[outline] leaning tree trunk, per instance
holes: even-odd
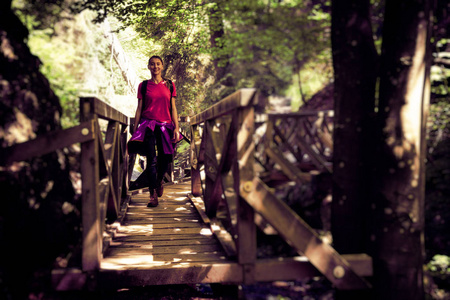
[[[380,80],[379,113],[377,123],[376,141],[379,146],[374,156],[375,174],[372,184],[373,197],[372,210],[372,254],[374,261],[374,283],[377,299],[423,299],[423,276],[422,272],[424,249],[423,239],[424,225],[424,194],[425,128],[426,114],[429,101],[429,31],[429,0],[387,1],[384,25]]]
[[[140,81],[141,82],[136,73],[129,60],[127,55],[123,49],[122,46],[115,33],[113,32],[107,19],[106,19],[103,24],[105,38],[107,38],[109,44],[108,45],[112,55],[118,66],[121,71],[123,77],[130,89],[133,95],[137,95],[137,92]]]
[[[0,299],[29,299],[29,295],[34,289],[38,293],[44,289],[47,281],[40,281],[36,274],[48,274],[49,269],[56,264],[58,255],[65,262],[71,246],[75,245],[80,236],[79,227],[73,188],[69,176],[69,163],[66,156],[61,150],[44,156],[6,166],[0,166],[0,184],[1,198],[0,223]],[[11,10],[11,1],[1,0],[0,5],[0,135],[1,150],[15,144],[27,141],[47,132],[61,128],[60,123],[61,108],[57,97],[52,91],[48,81],[39,71],[40,61],[30,51],[24,41],[28,35],[27,30]]]

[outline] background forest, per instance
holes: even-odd
[[[333,108],[333,69],[331,47],[331,1],[319,0],[291,0],[277,1],[257,0],[203,1],[173,0],[155,1],[150,5],[143,1],[117,1],[113,0],[95,1],[55,0],[49,1],[13,0],[13,9],[30,32],[27,43],[31,50],[42,62],[41,71],[48,79],[53,90],[59,98],[63,111],[61,122],[65,129],[78,123],[78,98],[85,96],[95,96],[132,117],[136,107],[136,84],[150,76],[147,67],[148,57],[155,54],[163,57],[166,63],[166,77],[176,81],[178,96],[177,108],[180,116],[189,116],[197,113],[240,88],[255,87],[269,96],[282,96],[290,99],[292,111],[311,108]],[[450,40],[448,35],[450,23],[449,6],[443,1],[435,1],[432,40],[433,61],[431,71],[432,88],[428,132],[426,203],[426,242],[429,295],[435,299],[448,299],[450,276],[450,210],[449,206],[450,154],[449,126],[450,108],[449,84],[450,74]],[[384,1],[372,0],[371,18],[376,51],[381,52],[381,36],[384,13]]]
[[[140,80],[148,78],[147,59],[153,54],[161,55],[166,61],[166,76],[176,81],[179,94],[178,109],[181,115],[192,115],[241,87],[256,87],[269,95],[290,96],[294,112],[315,93],[331,82],[332,77],[329,3],[320,0],[316,3],[300,1],[288,1],[281,4],[263,1],[225,1],[221,3],[204,3],[171,1],[163,2],[149,9],[138,2],[105,3],[104,14],[86,10],[78,15],[60,0],[46,7],[44,12],[39,2],[15,0],[15,7],[30,30],[29,44],[32,50],[44,63],[43,72],[49,79],[61,99],[65,114],[64,126],[76,123],[77,99],[80,95],[94,95],[124,110],[129,116],[134,114],[136,95],[132,86],[128,85],[125,77],[134,72]],[[109,30],[115,33],[128,59],[128,64],[120,69],[114,59],[109,38]],[[89,8],[93,5],[88,2],[81,6]]]

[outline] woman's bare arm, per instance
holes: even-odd
[[[133,129],[133,133],[137,131],[136,130],[138,126],[140,120],[143,102],[142,100],[138,99],[138,104],[135,115],[135,120]]]
[[[176,97],[172,97],[171,100],[171,109],[172,107],[171,113],[172,121],[175,126],[173,140],[173,142],[178,142],[179,140],[179,136],[178,131],[179,133],[178,115],[175,102]]]

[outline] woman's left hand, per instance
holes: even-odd
[[[181,140],[179,132],[179,130],[177,127],[174,131],[174,134],[172,139],[172,143],[176,143]]]

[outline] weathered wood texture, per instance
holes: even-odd
[[[300,254],[304,254],[318,270],[334,284],[338,289],[367,289],[371,285],[361,277],[353,270],[348,262],[328,244],[322,240],[316,232],[311,228],[284,203],[273,195],[265,184],[260,179],[256,178],[250,183],[248,183],[249,190],[242,191],[242,193],[249,204],[269,222],[291,246],[295,248]]]
[[[249,88],[247,89],[241,89],[223,99],[222,100],[201,113],[190,118],[190,124],[195,125],[199,124],[209,119],[214,119],[229,113],[234,110],[240,107],[244,107],[248,106],[252,104],[265,105],[264,103],[265,99],[254,89]]]
[[[256,159],[260,163],[263,170],[259,176],[266,182],[273,180],[278,176],[284,176],[284,181],[293,181],[300,185],[310,181],[312,176],[323,172],[332,173],[332,156],[333,144],[332,140],[333,128],[333,111],[311,111],[311,112],[280,114],[269,114],[266,122],[256,130],[256,135],[258,139],[256,146]]]
[[[187,195],[190,190],[190,182],[178,184],[170,184],[165,186],[165,193],[159,200],[159,206],[152,208],[146,207],[149,199],[149,192],[133,195],[129,204],[127,213],[117,233],[105,254],[101,266],[101,270],[142,269],[148,269],[156,266],[179,265],[210,261],[219,262],[225,259],[225,254],[214,237],[209,227],[199,220],[199,215]]]
[[[191,146],[190,150],[191,182],[167,184],[159,206],[155,208],[146,208],[149,196],[148,189],[133,193],[125,215],[120,224],[115,224],[96,279],[99,288],[120,288],[145,285],[211,283],[251,283],[260,281],[293,280],[323,274],[339,289],[364,289],[370,286],[363,277],[372,275],[372,259],[364,254],[348,256],[340,255],[277,196],[267,183],[273,180],[275,172],[278,181],[293,182],[302,185],[318,174],[331,172],[332,130],[329,111],[304,114],[269,115],[265,119],[258,115],[265,100],[254,90],[240,90],[195,117],[191,118]],[[100,188],[91,192],[87,184],[87,199],[82,200],[93,206],[90,215],[99,214],[101,219],[108,215],[109,210],[105,210],[106,204],[114,203],[113,212],[119,209],[115,185],[115,174],[111,169],[118,164],[115,157],[118,149],[106,147],[105,142],[114,144],[117,134],[117,121],[110,120],[104,142],[99,138],[91,142],[101,159],[95,166],[103,179]],[[262,219],[303,257],[258,259],[256,251],[256,224],[262,224]],[[61,289],[68,288],[63,282],[86,282],[86,273],[75,272],[54,275],[55,282]],[[95,270],[96,234],[88,231],[87,249],[93,259],[88,270]],[[96,111],[94,102],[86,108],[88,113]],[[266,130],[259,136],[257,130],[265,126]],[[89,229],[97,229],[99,224],[91,223]]]
[[[235,256],[230,257],[221,245],[216,237],[223,233],[219,226],[207,217],[201,198],[187,197],[190,190],[190,181],[182,183],[165,185],[165,194],[160,199],[160,205],[155,208],[146,208],[149,196],[148,192],[136,193],[132,196],[126,215],[123,220],[102,260],[98,281],[99,287],[112,289],[136,286],[178,284],[213,283],[243,283],[248,269],[245,264],[240,264]],[[306,257],[267,259],[254,261],[254,281],[296,280],[321,274],[310,263]],[[367,268],[368,256],[353,256],[347,258],[357,272],[362,276],[371,275],[371,270]],[[84,278],[80,273],[74,272],[73,277],[69,274],[54,274],[54,280],[59,279],[61,283],[77,281],[73,279],[79,277],[82,283]]]
[[[261,216],[301,255],[305,255],[313,265],[335,285],[341,289],[365,289],[370,287],[369,283],[355,272],[347,261],[328,244],[323,242],[315,230],[311,227],[274,194],[266,183],[274,180],[274,173],[280,183],[295,182],[299,187],[310,181],[313,176],[323,173],[332,173],[332,111],[291,114],[271,114],[261,117],[257,116],[265,102],[256,91],[240,90],[191,119],[191,141],[192,191],[193,197],[203,195],[205,213],[211,225],[218,238],[228,254],[235,255],[239,264],[244,270],[243,283],[250,283],[256,281],[256,227],[255,212]],[[365,262],[371,264],[370,259]]]
[[[190,191],[190,181],[179,184],[170,184],[165,186],[165,194],[157,208],[147,208],[146,204],[149,196],[147,192],[138,192],[134,193],[121,223],[116,231],[101,263],[101,268],[96,279],[97,288],[104,290],[153,285],[210,283],[243,283],[247,269],[244,265],[238,263],[235,256],[229,257],[215,237],[224,234],[224,230],[217,225],[214,220],[210,221],[205,213],[203,201],[199,198],[190,197],[192,202],[186,196]],[[256,260],[254,266],[254,280],[260,282],[280,280],[299,280],[321,275],[305,256]],[[89,274],[77,269],[68,269],[64,270],[54,270],[51,282],[56,290],[77,290],[86,288],[91,281]],[[370,258],[365,255],[344,256],[357,274],[363,276],[371,276]]]
[[[84,98],[80,98],[80,110],[86,113],[91,114],[96,114],[99,118],[111,121],[115,121],[119,122],[123,124],[129,124],[129,118],[125,115],[99,99],[95,98],[88,97]]]
[[[128,186],[128,172],[126,146],[127,130],[129,122],[128,117],[96,98],[80,98],[80,123],[88,122],[92,123],[93,140],[81,142],[81,157],[82,193],[82,226],[83,230],[82,245],[82,270],[87,271],[93,271],[98,269],[100,265],[101,255],[103,251],[103,233],[106,228],[106,222],[112,223],[118,217],[123,200],[122,188]],[[107,120],[107,127],[104,135],[100,127],[99,119]]]
[[[49,132],[46,134],[40,135],[34,139],[26,142],[14,145],[10,147],[1,149],[0,162],[1,165],[8,165],[14,162],[27,160],[32,158],[50,153],[58,149],[61,149],[80,142],[86,142],[94,139],[95,137],[93,129],[94,125],[93,121],[86,121],[88,122],[83,122],[79,125],[63,130],[58,130]]]

